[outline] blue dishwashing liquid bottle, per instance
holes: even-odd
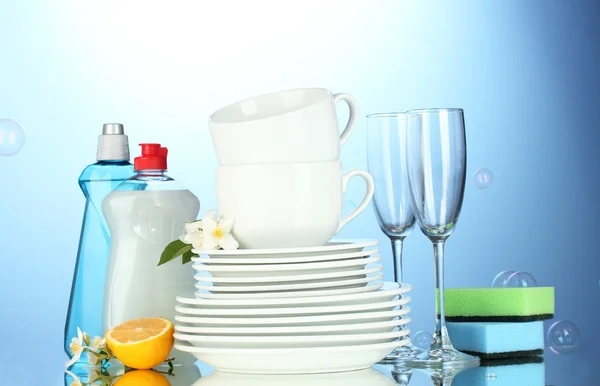
[[[86,202],[68,310],[65,326],[64,348],[68,356],[72,356],[69,346],[72,338],[77,336],[77,327],[92,336],[102,336],[102,321],[104,288],[110,248],[110,233],[102,211],[102,202],[109,193],[122,182],[134,175],[133,166],[130,162],[128,139],[121,124],[104,124],[102,134],[98,138],[97,162],[86,167],[82,172],[79,178],[79,184],[86,198]],[[87,356],[83,355],[80,361],[87,361]]]

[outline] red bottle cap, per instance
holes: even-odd
[[[142,155],[135,158],[134,161],[134,171],[145,170],[167,170],[167,161],[168,149],[165,147],[161,147],[161,144],[149,143],[143,143],[139,145],[142,147]]]

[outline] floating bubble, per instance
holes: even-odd
[[[508,270],[507,271],[499,272],[501,273],[497,274],[492,283],[492,287],[501,288],[506,287],[508,280],[513,274],[517,273],[516,271]]]
[[[487,379],[485,380],[491,381],[495,380],[497,376],[496,373],[492,372],[488,372],[485,377]]]
[[[580,340],[580,333],[578,327],[570,321],[561,320],[556,322],[549,327],[547,334],[547,338],[550,350],[557,354],[570,354],[578,348]]]
[[[414,346],[424,350],[429,349],[433,339],[433,336],[428,332],[423,330],[419,330],[421,331],[416,332],[411,338],[412,343]]]
[[[473,176],[473,180],[476,187],[480,189],[486,189],[492,184],[493,180],[493,176],[492,172],[488,169],[484,168],[479,168],[474,172]]]
[[[353,201],[348,200],[344,200],[342,204],[342,210],[343,216],[345,216],[351,213],[357,206]]]
[[[0,119],[0,156],[11,156],[17,154],[23,147],[25,140],[25,134],[21,126],[16,122],[10,119]]]
[[[516,272],[509,277],[504,287],[518,287],[516,288],[525,287],[537,287],[537,282],[535,278],[530,274],[526,272]]]

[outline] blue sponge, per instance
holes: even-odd
[[[539,355],[543,353],[544,344],[543,325],[542,321],[515,323],[491,322],[448,322],[447,326],[451,341],[456,349],[486,359],[492,359]]]
[[[501,364],[490,366],[482,366],[464,371],[456,375],[452,383],[453,386],[545,386],[545,366],[543,362],[541,363],[533,363],[506,365]]]

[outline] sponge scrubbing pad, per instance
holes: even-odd
[[[483,360],[480,367],[475,368],[464,371],[456,375],[452,383],[453,386],[545,386],[545,366],[541,357],[532,357],[530,358],[521,358],[522,362],[509,362],[498,360],[484,364]]]
[[[483,322],[447,323],[448,332],[455,348],[461,351],[475,355],[485,359],[507,358],[525,356],[542,355],[544,346],[543,321],[519,323]]]
[[[554,312],[554,287],[526,287],[524,288],[464,288],[448,289],[444,290],[445,298],[445,313],[447,321],[472,321],[525,322],[552,319]]]

